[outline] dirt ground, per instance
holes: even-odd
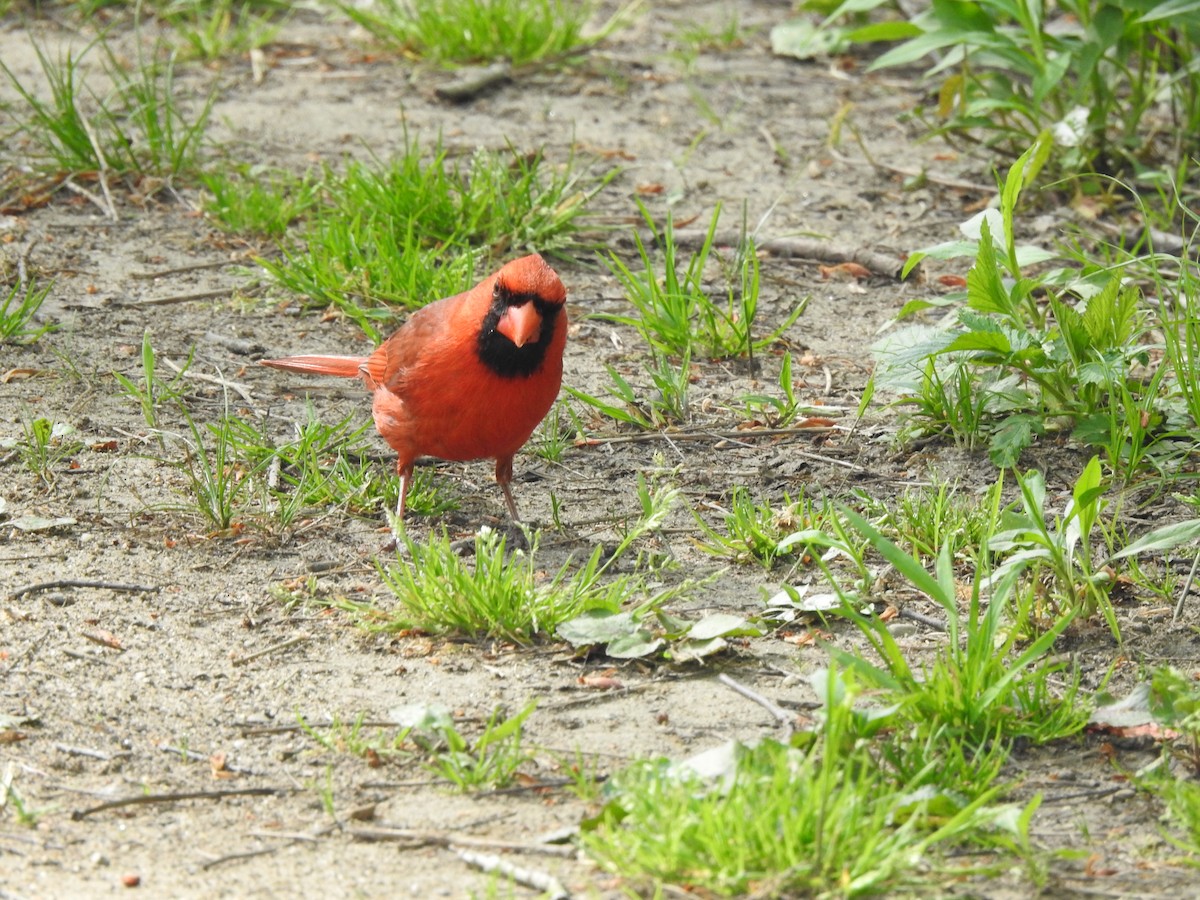
[[[21,738],[0,746],[0,767],[36,824],[0,815],[0,898],[104,897],[125,892],[130,878],[158,897],[483,896],[497,885],[439,842],[370,840],[370,830],[384,827],[529,844],[580,821],[585,806],[562,790],[455,795],[410,760],[383,764],[320,746],[297,722],[391,721],[398,708],[437,701],[471,722],[539,700],[526,732],[538,755],[528,774],[552,780],[577,749],[611,772],[635,756],[683,757],[726,740],[774,733],[772,717],[715,680],[722,670],[781,703],[814,700],[804,675],[825,663],[825,652],[772,635],[744,642],[704,666],[578,659],[554,642],[531,648],[366,634],[343,616],[279,602],[272,588],[314,574],[323,593],[392,602],[373,565],[386,537],[379,522],[335,514],[282,535],[213,536],[186,503],[184,478],[147,436],[140,409],[120,393],[111,371],[135,375],[144,328],[161,356],[181,363],[195,349],[192,370],[245,386],[236,408],[276,420],[282,437],[309,397],[326,422],[370,407],[356,386],[308,382],[254,365],[256,359],[303,351],[361,352],[364,338],[350,322],[297,313],[288,297],[229,302],[235,289],[253,280],[244,252],[197,214],[192,190],[143,202],[118,196],[119,222],[70,192],[31,212],[0,217],[0,252],[56,279],[43,314],[61,327],[31,346],[3,346],[0,367],[36,373],[0,385],[0,440],[16,440],[34,415],[73,425],[85,448],[44,485],[9,451],[0,455],[0,733]],[[986,185],[986,166],[924,142],[897,118],[922,95],[918,79],[773,58],[766,35],[790,4],[655,2],[579,67],[524,77],[461,106],[438,101],[432,89],[450,77],[371,52],[354,26],[299,12],[266,51],[267,76],[257,84],[245,59],[180,73],[198,97],[217,81],[212,137],[238,159],[292,167],[401,150],[407,132],[465,151],[514,143],[561,164],[571,153],[622,169],[593,205],[598,214],[630,223],[639,187],[654,211],[704,223],[718,200],[771,236],[814,236],[902,260],[912,249],[947,239],[981,194],[930,182],[906,191],[900,174],[871,166],[852,139],[829,147],[831,122],[842,110],[876,161]],[[561,552],[586,550],[613,535],[593,522],[633,512],[635,474],[673,468],[689,504],[725,499],[736,484],[776,498],[799,490],[846,499],[855,488],[885,498],[939,476],[978,491],[995,477],[987,459],[936,444],[907,452],[895,444],[896,416],[879,407],[855,431],[754,441],[660,440],[573,448],[554,466],[527,452],[518,458],[515,494],[528,521],[550,525],[549,490],[562,500]],[[1200,896],[1194,877],[1159,833],[1160,809],[1121,775],[1156,758],[1155,746],[1117,746],[1115,765],[1094,736],[1015,755],[1018,798],[1045,793],[1033,836],[1053,852],[1046,897]],[[904,303],[938,288],[877,275],[863,281],[824,277],[815,261],[769,256],[763,262],[765,321],[778,323],[803,296],[809,309],[786,335],[797,361],[798,391],[849,425],[870,371],[869,343]],[[638,373],[642,351],[636,333],[585,315],[621,308],[621,290],[593,256],[555,264],[571,292],[565,383],[601,394],[607,363]],[[1129,643],[1118,650],[1101,627],[1072,639],[1087,685],[1096,685],[1116,659],[1196,664],[1195,629],[1169,630],[1169,612],[1133,597],[1119,610]],[[692,394],[694,425],[725,431],[738,423],[722,402],[775,384],[779,360],[769,355],[758,383],[741,366],[701,363]],[[504,514],[488,463],[439,465],[437,471],[463,506],[445,521],[463,534]],[[677,609],[755,614],[778,584],[760,569],[732,567]],[[570,850],[508,855],[510,861],[555,875],[574,896],[621,896],[621,884]],[[0,23],[0,58],[27,84],[40,80],[30,35],[51,45],[75,38],[57,22],[8,19]],[[741,24],[759,29],[739,47],[680,60],[669,36],[693,20],[719,28],[735,5]],[[657,543],[689,573],[711,573],[723,565],[695,549],[691,514],[682,508]],[[1060,505],[1084,455],[1052,447],[1032,454]],[[961,896],[1022,897],[1033,891],[1020,870],[989,881],[965,879]],[[222,414],[222,388],[197,379],[187,397],[197,421]],[[225,791],[239,793],[84,812],[121,797]],[[625,689],[603,693],[583,686],[580,676],[612,669]],[[18,594],[38,583],[70,579],[138,587],[135,591],[65,586]],[[58,527],[28,531],[12,525],[26,515],[65,520]],[[212,755],[225,754],[227,777],[214,777]],[[835,626],[833,640],[853,643],[849,628]],[[610,246],[633,259],[631,247],[614,236]],[[1066,213],[1042,221],[1052,235]],[[159,301],[211,292],[209,299]],[[379,441],[379,466],[392,458]]]

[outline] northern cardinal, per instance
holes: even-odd
[[[373,395],[373,417],[378,432],[397,453],[400,484],[397,517],[403,517],[415,459],[424,455],[458,461],[495,458],[495,476],[514,522],[520,520],[510,488],[514,456],[550,409],[559,393],[567,331],[566,290],[557,273],[535,253],[510,262],[466,292],[433,302],[412,314],[400,328],[368,357],[306,355],[261,361],[262,365],[299,372],[361,378]]]

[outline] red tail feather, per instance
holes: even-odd
[[[341,377],[360,377],[360,366],[367,361],[362,357],[304,355],[272,360],[260,360],[261,365],[297,372],[329,375]]]

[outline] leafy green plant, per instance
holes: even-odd
[[[602,580],[640,537],[657,529],[679,496],[677,489],[664,485],[650,490],[639,477],[639,495],[643,510],[607,558],[599,545],[581,566],[569,558],[548,578],[539,555],[539,534],[529,535],[529,549],[506,552],[506,539],[495,531],[484,530],[475,536],[473,565],[468,565],[455,551],[446,533],[432,535],[420,544],[402,530],[399,535],[403,548],[394,564],[377,566],[387,587],[395,594],[401,608],[376,627],[400,630],[415,627],[434,632],[456,631],[471,637],[499,637],[525,643],[538,634],[553,634],[559,624],[591,609],[615,611],[633,596],[644,595],[640,605],[650,608],[688,589],[689,584],[648,590],[644,567],[606,582]]]
[[[745,488],[735,487],[730,494],[729,509],[723,513],[724,531],[719,531],[708,524],[696,511],[692,512],[706,539],[697,544],[706,553],[729,557],[739,563],[756,563],[769,571],[779,562],[795,559],[805,549],[802,544],[791,542],[784,545],[784,540],[801,528],[820,528],[828,510],[815,508],[812,500],[802,490],[795,501],[785,492],[781,506],[774,506],[768,501],[757,501]]]
[[[907,19],[838,28],[845,16],[884,6],[882,1],[847,0],[833,11],[818,30],[796,32],[790,39],[790,51],[802,54],[846,43],[902,41],[873,62],[872,69],[906,65],[933,57],[925,76],[938,82],[936,107],[915,111],[937,133],[953,138],[976,139],[1014,156],[1042,134],[1052,134],[1060,149],[1053,161],[1063,171],[1144,171],[1148,163],[1174,169],[1179,162],[1195,156],[1200,125],[1200,10],[1189,2],[1101,3],[1065,0],[1052,6],[1031,0],[984,0],[978,4],[940,0],[909,13]]]
[[[751,358],[755,350],[769,346],[800,317],[807,301],[799,303],[781,325],[762,338],[753,337],[759,297],[759,264],[750,239],[739,249],[735,267],[738,281],[727,280],[724,304],[713,300],[703,286],[704,273],[712,250],[721,208],[718,203],[709,224],[704,242],[688,262],[681,278],[672,218],[669,214],[661,232],[647,208],[638,200],[639,210],[663,256],[663,276],[658,277],[645,244],[635,230],[634,237],[643,270],[636,273],[612,251],[604,262],[622,286],[637,315],[604,314],[600,317],[635,327],[656,352],[674,356],[699,353],[718,359],[744,354]]]
[[[1042,163],[1049,148],[1044,142],[1028,149],[1007,173],[999,212],[985,212],[963,228],[972,239],[922,250],[910,257],[908,268],[924,257],[952,258],[966,254],[975,258],[959,308],[956,327],[932,333],[918,328],[876,346],[885,369],[920,376],[898,403],[911,407],[910,416],[928,431],[949,430],[969,446],[986,433],[991,458],[998,467],[1012,467],[1037,436],[1050,429],[1070,429],[1076,439],[1105,448],[1114,461],[1137,462],[1144,457],[1149,436],[1140,413],[1153,408],[1160,380],[1144,384],[1131,375],[1134,366],[1147,364],[1150,352],[1141,344],[1146,327],[1138,310],[1139,291],[1123,284],[1119,274],[1107,275],[1100,284],[1074,283],[1069,290],[1056,292],[1052,284],[1066,275],[1060,271],[1027,277],[1024,266],[1053,257],[1040,249],[1019,246],[1015,241],[1013,219],[1018,195]],[[1137,432],[1125,409],[1138,410]],[[930,305],[911,303],[902,316]]]
[[[786,428],[796,421],[800,414],[810,409],[802,404],[796,394],[793,376],[793,360],[790,351],[784,351],[778,381],[781,396],[766,394],[745,394],[739,400],[744,405],[745,417],[762,421],[768,428]]]
[[[612,383],[604,386],[609,398],[596,397],[577,388],[566,386],[566,391],[582,403],[618,423],[630,425],[643,430],[653,430],[672,424],[682,424],[688,420],[688,392],[691,375],[690,357],[685,353],[680,365],[674,366],[667,356],[652,355],[647,369],[655,390],[644,395],[611,365],[605,365]]]
[[[38,326],[30,325],[34,317],[40,309],[53,286],[52,282],[40,283],[32,279],[22,285],[19,281],[11,284],[0,302],[0,344],[11,343],[33,343],[42,335],[57,328],[57,324],[49,323]]]
[[[177,404],[184,394],[185,374],[190,367],[194,354],[194,345],[189,351],[187,360],[169,381],[159,378],[157,370],[156,353],[152,345],[150,328],[144,330],[141,348],[141,376],[139,381],[114,371],[113,376],[121,387],[125,396],[137,402],[141,409],[144,421],[150,429],[157,430],[159,426],[161,407],[165,404]]]
[[[594,0],[578,3],[561,0],[398,0],[381,0],[370,9],[344,3],[336,4],[344,13],[383,42],[422,58],[448,65],[507,60],[516,66],[562,56],[585,50],[613,30],[620,22],[619,13],[590,37],[583,32],[598,7]]]
[[[463,736],[450,719],[436,728],[436,732],[445,742],[445,748],[437,752],[433,760],[426,766],[428,770],[449,780],[463,792],[506,787],[513,783],[520,766],[530,758],[530,752],[522,746],[524,723],[536,708],[536,702],[531,702],[522,711],[511,717],[505,717],[501,708],[495,708],[490,715],[480,736],[472,742]]]
[[[1098,458],[1092,457],[1073,487],[1072,496],[1062,516],[1051,522],[1047,515],[1045,482],[1041,472],[1035,471],[1015,475],[1020,494],[1020,509],[1009,508],[1001,515],[997,531],[987,542],[988,549],[1002,560],[992,575],[992,579],[1003,579],[1010,573],[1030,569],[1039,586],[1046,583],[1041,574],[1046,571],[1053,577],[1054,593],[1044,595],[1055,616],[1063,614],[1091,616],[1099,609],[1115,637],[1119,639],[1119,629],[1109,595],[1114,573],[1094,561],[1094,530],[1103,528],[1102,514],[1108,504],[1103,497],[1108,486],[1103,478]]]
[[[1029,616],[1033,600],[1018,582],[1023,569],[1015,565],[987,579],[987,603],[983,603],[984,579],[977,574],[971,583],[969,607],[965,615],[960,611],[953,562],[946,544],[940,549],[934,576],[912,557],[851,510],[842,511],[847,520],[896,571],[917,590],[937,603],[947,615],[947,641],[929,664],[916,671],[884,623],[859,613],[855,598],[848,594],[842,612],[854,622],[884,665],[878,666],[861,656],[830,646],[831,657],[866,685],[883,690],[888,701],[901,704],[903,714],[921,734],[948,725],[947,737],[959,738],[975,749],[993,742],[1026,738],[1040,743],[1078,732],[1087,721],[1087,710],[1078,700],[1078,674],[1069,681],[1065,697],[1056,697],[1053,687],[1065,664],[1044,657],[1076,615],[1071,610],[1061,616],[1033,640],[1022,646],[1022,628],[1013,626]],[[1000,515],[993,507],[993,521]]]

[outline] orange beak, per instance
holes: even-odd
[[[540,337],[542,318],[532,302],[527,302],[519,306],[511,306],[506,308],[497,325],[497,331],[509,339],[518,349],[528,343],[536,342]]]

